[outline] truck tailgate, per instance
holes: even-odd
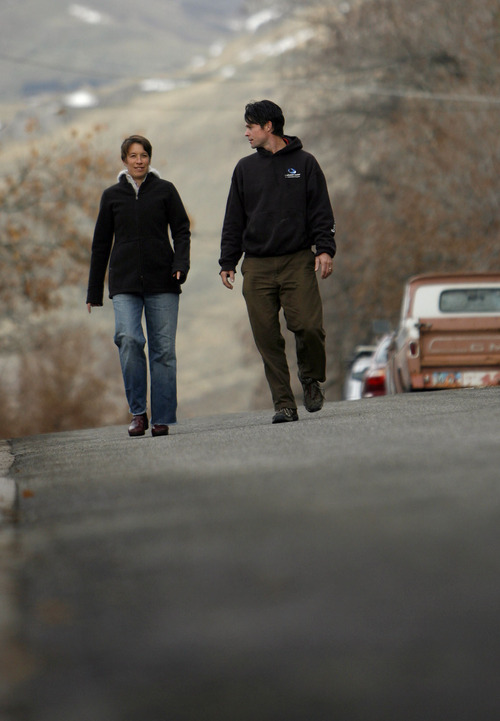
[[[476,317],[432,318],[419,318],[420,344],[419,351],[421,368],[471,368],[494,367],[500,368],[500,316]]]

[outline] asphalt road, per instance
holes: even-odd
[[[500,389],[454,391],[329,404],[314,416],[300,409],[300,423],[271,426],[271,411],[191,419],[175,427],[169,437],[130,439],[122,426],[17,439],[12,444],[14,460],[7,477],[17,487],[18,507],[0,526],[1,721],[452,721],[492,721],[500,716],[500,693],[498,680],[500,584]]]

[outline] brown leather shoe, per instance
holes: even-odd
[[[148,428],[148,421],[147,414],[146,413],[139,415],[134,415],[131,423],[128,428],[128,432],[130,436],[143,436]]]
[[[152,427],[151,432],[153,437],[168,435],[169,431],[169,427],[168,425],[158,424],[154,424]]]

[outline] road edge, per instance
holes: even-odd
[[[6,440],[0,440],[0,524],[11,516],[15,508],[17,497],[17,487],[15,481],[9,477],[10,470],[15,458],[12,449],[11,441]]]

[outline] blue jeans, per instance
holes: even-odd
[[[115,332],[114,341],[118,348],[126,395],[130,411],[134,415],[139,415],[147,412],[147,363],[144,349],[146,341],[143,330],[142,319],[143,311],[146,319],[151,387],[151,423],[170,425],[176,423],[177,398],[175,341],[178,315],[179,295],[174,293],[162,293],[141,295],[129,294],[118,294],[112,298],[115,316]]]

